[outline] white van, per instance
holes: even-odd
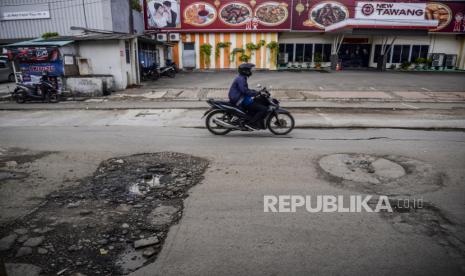
[[[0,82],[8,81],[9,82],[14,82],[15,80],[14,74],[10,63],[9,61],[4,59],[0,59]]]

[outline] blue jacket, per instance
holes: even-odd
[[[238,75],[234,80],[230,88],[228,96],[229,96],[229,99],[232,104],[237,106],[243,103],[251,103],[251,98],[256,95],[257,95],[257,92],[248,88],[247,77],[242,75]]]

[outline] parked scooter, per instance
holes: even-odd
[[[171,60],[172,59],[167,59],[166,61],[166,65],[168,66],[172,66],[177,74],[178,73],[180,72],[180,71],[176,63]]]
[[[39,101],[53,103],[57,103],[59,100],[59,94],[53,82],[49,80],[47,72],[44,72],[39,82],[39,83],[30,84],[18,83],[17,86],[12,94],[12,98],[18,103],[24,103],[27,101]]]
[[[150,66],[141,68],[141,79],[142,81],[153,80],[155,81],[159,79],[160,75],[160,73],[155,63],[154,63]]]
[[[172,65],[168,65],[168,63],[167,62],[167,66],[159,68],[159,72],[161,76],[166,76],[172,78],[174,78],[176,74],[176,70],[174,66]]]

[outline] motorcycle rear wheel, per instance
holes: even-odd
[[[272,116],[269,117],[266,123],[268,128],[270,132],[276,135],[285,135],[289,133],[294,129],[295,125],[295,121],[293,117],[290,113],[278,112],[277,111],[276,115]]]
[[[207,128],[212,134],[217,135],[224,135],[230,132],[231,130],[232,129],[225,128],[217,124],[212,120],[216,119],[220,119],[223,120],[227,114],[225,111],[221,110],[216,110],[209,113],[206,118],[206,126]]]
[[[167,74],[167,76],[171,78],[175,78],[176,74],[176,73],[173,69],[171,72],[170,70]]]

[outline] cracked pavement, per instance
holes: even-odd
[[[113,111],[3,111],[0,117],[0,148],[24,148],[33,152],[45,151],[54,153],[30,163],[45,179],[27,186],[28,195],[20,198],[29,204],[15,206],[17,213],[9,216],[13,218],[35,208],[49,191],[76,185],[75,179],[93,174],[100,162],[110,158],[140,153],[170,151],[179,152],[207,159],[210,163],[202,182],[190,190],[180,222],[171,227],[162,249],[156,261],[136,271],[132,275],[327,275],[342,273],[346,275],[464,275],[464,257],[456,252],[460,245],[455,239],[461,236],[465,222],[465,147],[465,133],[461,131],[377,128],[372,125],[402,127],[415,125],[419,127],[453,124],[462,125],[465,119],[457,111],[389,113],[333,113],[325,111],[296,114],[299,122],[329,121],[341,128],[303,128],[294,130],[288,137],[276,137],[265,131],[250,133],[232,133],[224,137],[213,136],[201,127],[200,110],[157,110],[137,111],[117,110]],[[440,189],[413,194],[438,208],[417,212],[388,215],[372,213],[263,213],[263,195],[349,195],[360,194],[358,190],[336,185],[322,175],[318,168],[318,161],[324,156],[338,153],[361,153],[379,156],[404,156],[425,162],[444,175]],[[15,193],[5,197],[5,183],[0,186],[0,203],[3,207],[15,202]],[[343,128],[349,118],[358,122],[367,122],[368,128]],[[412,191],[421,191],[419,182],[411,181]],[[70,177],[70,182],[63,182],[64,177]]]

